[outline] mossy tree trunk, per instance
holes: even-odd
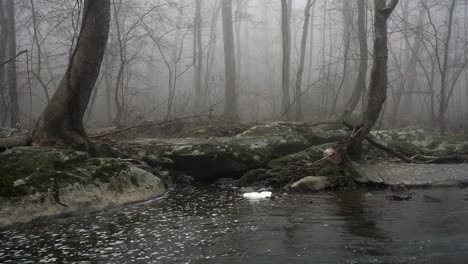
[[[96,81],[98,77],[106,46],[109,32],[110,14],[110,0],[85,0],[81,28],[76,47],[71,57],[69,65],[63,78],[57,90],[39,119],[34,130],[32,144],[40,146],[48,146],[61,145],[86,150],[94,154],[94,147],[87,136],[83,126],[82,121],[84,115]]]

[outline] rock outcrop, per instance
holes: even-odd
[[[289,127],[278,124],[268,125],[253,127],[234,137],[198,138],[166,139],[149,139],[135,140],[128,142],[132,149],[136,150],[138,156],[153,166],[160,166],[167,167],[184,172],[198,180],[213,180],[224,177],[240,175],[249,170],[265,166],[270,160],[306,149],[310,144],[305,138]]]
[[[8,150],[0,154],[0,226],[28,222],[36,218],[80,211],[96,210],[115,205],[145,200],[161,195],[165,192],[165,187],[162,181],[155,175],[118,159],[110,158],[102,158],[92,159],[85,153],[69,150],[61,150],[50,148],[28,147],[21,147]]]
[[[365,184],[380,184],[392,186],[396,186],[421,187],[425,186],[432,187],[447,187],[464,185],[468,185],[468,164],[413,164],[399,163],[380,162],[376,163],[354,163],[352,167],[353,167],[356,173],[354,176],[355,181]]]

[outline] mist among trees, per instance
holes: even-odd
[[[373,1],[309,0],[305,1],[223,0],[138,1],[112,0],[110,4],[109,31],[101,66],[92,89],[84,97],[78,119],[83,118],[84,128],[125,127],[149,121],[164,120],[191,115],[221,116],[227,119],[247,121],[266,121],[283,120],[316,122],[343,118],[356,124],[365,108],[367,96],[381,96],[382,109],[373,119],[381,119],[380,125],[394,127],[411,125],[437,129],[441,132],[465,130],[464,120],[468,114],[467,65],[467,1],[408,0],[396,5],[387,22],[388,77],[377,81],[384,88],[373,94],[371,71],[377,51],[372,42],[378,35],[374,14],[376,8]],[[67,83],[64,78],[80,47],[80,34],[85,34],[86,1],[8,1],[1,2],[0,11],[1,32],[0,60],[6,63],[1,66],[0,121],[3,126],[33,128],[48,104],[54,104],[54,96]],[[83,72],[83,78],[91,83],[94,74]],[[94,52],[100,49],[98,42],[93,42],[89,48]]]

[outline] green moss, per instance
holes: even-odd
[[[346,164],[343,169],[344,169],[344,175],[349,178],[353,179],[357,179],[361,177],[361,176],[358,172],[358,171],[353,168],[352,165],[348,164]]]
[[[424,154],[424,150],[420,147],[410,142],[398,140],[393,140],[388,143],[388,147],[405,155],[409,156],[413,156],[419,154],[423,155]]]
[[[338,176],[343,175],[342,169],[340,165],[339,165],[328,163],[323,167],[318,170],[317,175],[322,176]]]
[[[110,182],[112,178],[116,177],[121,174],[122,171],[128,171],[129,168],[128,165],[117,160],[108,158],[102,158],[98,159],[92,159],[87,161],[85,165],[86,171],[87,169],[92,180],[98,180],[101,182],[106,183]]]
[[[96,185],[99,182],[106,183],[111,182],[113,178],[121,176],[123,172],[129,172],[129,167],[126,163],[116,159],[109,158],[93,159],[89,159],[85,153],[78,152],[71,150],[58,150],[50,148],[46,148],[24,147],[25,148],[15,148],[0,154],[0,197],[10,198],[32,194],[39,192],[52,192],[53,197],[60,197],[59,192],[60,188],[76,183]]]

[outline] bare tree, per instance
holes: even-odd
[[[387,97],[388,73],[387,74],[388,66],[388,29],[387,21],[400,0],[392,0],[387,5],[387,1],[378,0],[374,0],[375,9],[374,14],[374,43],[373,64],[371,72],[371,78],[367,95],[367,99],[365,105],[360,126],[356,129],[353,132],[341,147],[340,155],[342,160],[348,150],[353,148],[361,143],[368,135],[376,121],[377,121]]]
[[[201,98],[203,97],[202,92],[202,82],[203,60],[202,33],[201,2],[201,0],[196,0],[196,8],[194,20],[194,38],[193,63],[195,68],[194,79],[194,109],[199,110],[201,102]]]
[[[358,4],[358,29],[360,49],[359,52],[360,56],[359,63],[359,68],[352,95],[351,96],[346,104],[342,117],[343,120],[347,120],[355,110],[361,98],[362,94],[365,89],[368,64],[368,55],[367,34],[367,30],[366,19],[367,15],[366,4],[366,0],[357,0]]]
[[[224,50],[225,72],[225,109],[224,114],[226,118],[231,119],[239,119],[238,110],[238,94],[237,90],[236,69],[235,53],[234,38],[233,26],[232,11],[232,0],[222,0],[222,16],[223,32]]]
[[[67,70],[59,86],[37,123],[33,135],[32,144],[41,146],[60,145],[65,145],[87,150],[92,153],[95,153],[93,145],[88,138],[83,126],[82,121],[85,112],[96,81],[98,77],[105,50],[109,32],[110,14],[110,0],[85,0],[84,5],[81,27],[76,46],[71,57]]]
[[[291,51],[290,47],[291,41],[291,37],[289,19],[289,9],[288,5],[287,0],[281,0],[281,13],[282,45],[282,55],[283,53],[282,71],[282,115],[289,119],[290,96],[289,92],[290,88],[290,69]]]
[[[8,85],[10,104],[10,126],[15,127],[17,123],[20,123],[20,113],[18,99],[17,77],[16,68],[16,60],[11,60],[7,66],[7,73]],[[6,0],[6,10],[8,21],[8,57],[13,59],[16,55],[16,41],[15,18],[15,5],[14,0]]]
[[[343,71],[341,81],[334,99],[332,105],[330,115],[335,115],[336,106],[347,77],[348,64],[349,54],[351,42],[351,37],[353,25],[353,21],[351,13],[351,8],[350,1],[343,1],[343,11],[342,9],[343,17],[343,46],[344,44],[343,53]]]
[[[6,61],[7,50],[8,38],[8,20],[6,16],[4,5],[4,1],[0,1],[0,40],[1,38],[0,45],[0,61],[2,62]],[[6,122],[8,109],[8,105],[6,96],[5,91],[4,79],[5,75],[5,68],[3,65],[0,69],[0,124],[4,125],[4,122]]]
[[[304,22],[301,43],[300,61],[299,64],[296,79],[296,87],[295,85],[297,99],[296,100],[296,106],[295,119],[298,121],[303,118],[302,105],[302,100],[301,96],[302,92],[302,83],[304,68],[306,53],[307,40],[308,36],[310,20],[310,11],[313,5],[315,4],[316,0],[312,1],[313,0],[307,0],[306,6],[304,12]]]

